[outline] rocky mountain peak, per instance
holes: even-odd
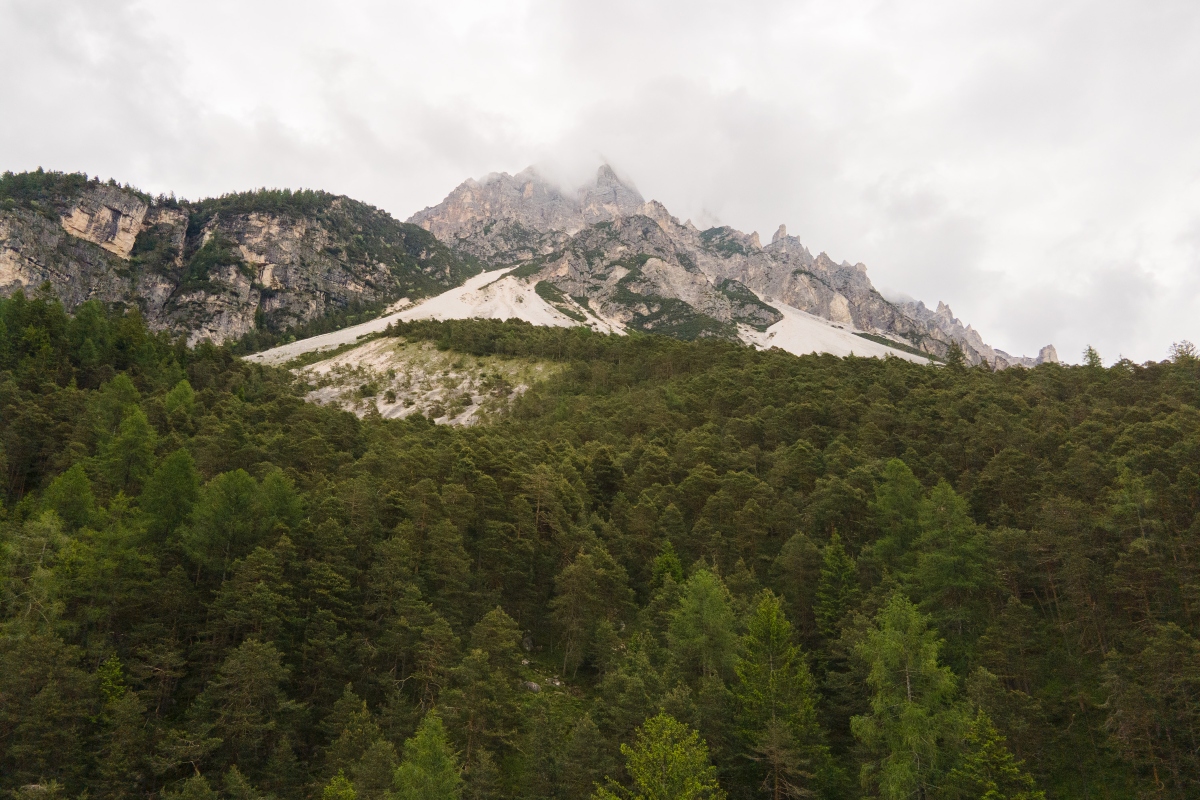
[[[514,233],[512,225],[536,234],[565,233],[572,234],[589,225],[640,212],[645,200],[635,188],[622,181],[608,164],[599,167],[592,181],[574,189],[564,190],[541,174],[536,167],[530,166],[515,175],[492,173],[481,180],[464,182],[440,203],[414,214],[408,222],[419,225],[446,243],[473,237],[475,230],[493,222],[505,223],[501,233],[511,238]]]
[[[1040,349],[1039,353],[1036,359],[1036,364],[1049,363],[1060,363],[1054,345],[1046,345]]]
[[[579,197],[580,211],[586,223],[593,224],[621,216],[639,213],[645,203],[644,198],[636,189],[622,182],[609,165],[605,164],[598,169],[594,183],[578,189]]]
[[[957,340],[970,363],[986,362],[998,367],[1034,363],[1034,359],[1011,356],[988,346],[973,327],[964,327],[943,302],[934,313],[920,303],[895,304],[884,299],[872,285],[864,263],[836,262],[823,252],[816,257],[781,224],[764,248],[757,232],[747,234],[726,226],[697,230],[690,221],[680,224],[660,202],[646,201],[608,165],[600,165],[593,180],[573,193],[556,188],[530,168],[512,178],[504,174],[489,176],[478,187],[458,188],[439,205],[421,211],[411,219],[457,250],[494,265],[524,265],[530,280],[548,282],[570,297],[583,297],[622,325],[662,332],[688,330],[691,335],[732,335],[736,325],[758,326],[779,316],[772,301],[868,335],[892,340],[899,346],[942,357]]]

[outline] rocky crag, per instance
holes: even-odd
[[[187,336],[188,342],[242,340],[260,347],[279,342],[288,331],[306,335],[356,322],[405,297],[414,301],[455,287],[484,268],[516,267],[511,275],[569,318],[610,330],[641,330],[685,338],[710,337],[737,338],[763,346],[788,339],[783,328],[805,314],[890,349],[944,359],[956,342],[967,361],[1000,368],[1058,360],[1051,345],[1034,358],[1014,356],[993,348],[941,303],[933,311],[921,303],[892,303],[875,291],[863,264],[836,263],[823,252],[815,256],[781,225],[769,243],[726,226],[701,230],[643,196],[604,165],[591,181],[575,190],[563,190],[531,168],[512,176],[502,173],[464,182],[440,203],[401,223],[382,211],[350,199],[321,192],[257,191],[192,202],[156,197],[77,174],[39,172],[0,176],[0,295],[49,287],[70,309],[90,299],[138,308],[153,328]]]
[[[384,212],[351,199],[321,192],[257,191],[196,202],[159,198],[76,174],[39,172],[0,176],[0,294],[39,290],[46,284],[70,309],[90,299],[139,308],[151,327],[185,335],[191,344],[206,339],[219,343],[257,331],[279,333],[357,309],[374,310],[403,297],[420,298],[457,285],[480,269],[474,260],[457,255],[419,226],[398,221]]]
[[[769,244],[763,245],[756,233],[746,234],[725,226],[701,230],[672,216],[660,203],[646,200],[607,166],[601,166],[594,181],[572,192],[557,187],[530,168],[514,176],[502,173],[462,183],[442,203],[415,214],[409,221],[427,230],[457,253],[498,266],[520,264],[514,275],[561,293],[599,316],[630,328],[692,338],[703,336],[735,337],[749,328],[763,331],[781,319],[777,305],[783,304],[846,327],[867,337],[943,359],[957,342],[969,364],[986,363],[996,368],[1058,360],[1051,345],[1034,358],[1013,356],[988,346],[976,331],[961,324],[942,303],[935,312],[918,303],[899,304],[888,301],[874,289],[863,264],[836,263],[823,252],[815,256],[781,225]]]

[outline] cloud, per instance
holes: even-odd
[[[945,300],[992,343],[1011,352],[1031,352],[1051,340],[1067,355],[1089,344],[1139,360],[1161,357],[1172,340],[1197,339],[1200,250],[1200,107],[1190,101],[1200,69],[1200,6],[1189,2],[986,0],[980,3],[849,0],[838,4],[757,0],[736,6],[716,2],[372,1],[338,3],[213,0],[202,7],[113,0],[10,0],[0,6],[0,28],[9,33],[0,60],[0,145],[5,169],[73,168],[192,198],[262,185],[318,187],[359,197],[403,217],[439,199],[463,179],[537,163],[569,183],[606,160],[679,217],[770,233],[780,222],[835,260],[865,261],[876,284],[932,302]]]

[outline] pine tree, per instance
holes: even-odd
[[[924,494],[922,485],[905,462],[898,459],[891,459],[885,464],[881,481],[876,488],[875,497],[870,506],[883,537],[873,545],[874,553],[887,565],[894,569],[899,561],[914,543],[919,533],[919,507]]]
[[[227,771],[223,781],[224,793],[230,800],[264,800],[262,793],[258,791],[254,787],[238,768],[235,764]]]
[[[604,773],[606,754],[605,743],[598,728],[590,715],[585,713],[574,724],[568,737],[563,755],[563,786],[568,797],[577,798],[587,797],[593,792]]]
[[[981,633],[989,610],[985,593],[990,587],[994,570],[990,569],[984,536],[970,516],[967,504],[947,482],[941,481],[920,505],[921,535],[917,543],[916,564],[902,578],[924,611],[930,614],[948,641],[946,657],[956,668],[963,664],[968,643]]]
[[[237,758],[253,762],[263,755],[277,729],[277,713],[291,706],[280,686],[289,672],[281,662],[281,654],[274,644],[248,639],[228,656],[219,668],[217,676],[207,685],[202,697],[214,710],[214,731]]]
[[[1021,765],[1007,748],[1004,738],[996,729],[987,713],[980,709],[971,723],[966,735],[967,751],[960,765],[949,774],[947,784],[959,793],[959,797],[983,800],[1044,800],[1045,794],[1036,788],[1035,780],[1023,770]]]
[[[492,800],[500,795],[500,772],[490,751],[481,748],[475,753],[473,761],[464,769],[464,780],[463,793],[466,800]]]
[[[91,523],[95,514],[96,506],[91,483],[82,464],[77,463],[53,481],[46,491],[44,497],[45,506],[55,511],[63,522],[70,528],[75,529],[85,527]]]
[[[632,595],[627,586],[625,572],[611,557],[602,546],[597,545],[594,552],[582,552],[555,577],[555,596],[550,602],[551,618],[560,632],[563,650],[563,674],[574,673],[585,660],[595,655],[599,627],[605,622],[614,622],[631,603]]]
[[[957,340],[952,340],[949,344],[945,361],[947,367],[953,370],[961,370],[965,368],[966,364],[965,354],[961,346]]]
[[[735,622],[728,591],[718,576],[707,570],[700,569],[684,584],[680,604],[673,614],[668,631],[668,638],[671,654],[682,673],[689,677],[713,676],[724,677],[731,674],[736,643]]]
[[[180,448],[166,457],[149,478],[139,498],[139,505],[148,517],[150,533],[157,536],[163,536],[173,531],[187,519],[199,494],[199,479],[193,458],[186,449]]]
[[[381,735],[381,731],[365,702],[358,698],[347,684],[340,704],[347,704],[351,706],[348,714],[343,712],[344,721],[338,727],[335,739],[330,745],[326,759],[327,769],[326,774],[332,773],[334,769],[347,769],[363,755]]]
[[[195,774],[184,782],[177,792],[163,792],[164,800],[218,800],[218,796],[204,776],[199,774]]]
[[[476,747],[483,746],[498,751],[511,743],[517,724],[518,701],[517,697],[520,632],[515,622],[498,606],[483,617],[472,629],[470,649],[452,672],[452,688],[444,693],[440,703],[452,728],[465,738],[464,758],[471,763]]]
[[[185,551],[197,568],[197,575],[207,572],[210,579],[224,580],[235,559],[253,550],[258,543],[258,522],[260,518],[257,481],[241,468],[217,476],[204,486],[193,509],[191,524],[183,529],[182,542]]]
[[[105,478],[113,491],[139,491],[143,483],[151,475],[157,437],[144,412],[136,406],[132,406],[125,413],[115,436],[105,442],[100,449],[100,460]]]
[[[358,761],[351,769],[351,775],[359,800],[386,800],[391,787],[393,774],[399,762],[394,746],[383,738],[374,741]]]

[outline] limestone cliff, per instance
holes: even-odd
[[[379,210],[350,199],[319,192],[260,191],[195,202],[155,199],[128,188],[87,180],[86,176],[39,172],[0,177],[0,294],[49,285],[70,309],[88,299],[140,308],[151,327],[186,335],[191,343],[207,338],[218,343],[256,331],[281,332],[352,309],[378,307],[406,296],[414,299],[453,287],[478,270],[418,226],[400,222]]]
[[[599,169],[594,181],[574,191],[565,191],[530,168],[512,176],[505,173],[493,173],[480,181],[468,180],[457,187],[439,205],[419,211],[409,220],[458,250],[496,266],[520,263],[552,251],[563,244],[569,236],[590,225],[639,212],[645,202],[637,190],[624,184],[608,166]]]
[[[936,357],[944,357],[956,341],[970,364],[985,362],[997,368],[1056,360],[1052,347],[1044,348],[1037,359],[1013,356],[988,346],[976,331],[958,322],[948,310],[931,312],[922,304],[894,304],[874,289],[863,264],[836,263],[823,252],[815,256],[782,225],[765,247],[757,236],[722,226],[701,230],[672,216],[659,202],[643,202],[641,195],[604,165],[591,183],[573,192],[559,189],[530,168],[514,176],[499,173],[460,185],[441,203],[410,218],[458,252],[499,265],[521,264],[516,273],[532,281],[546,281],[598,313],[633,328],[686,336],[737,336],[739,324],[762,330],[780,318],[775,302]]]

